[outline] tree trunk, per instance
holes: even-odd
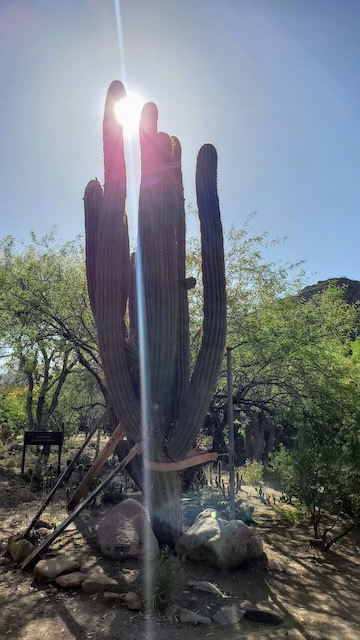
[[[252,425],[250,421],[246,423],[245,432],[245,444],[246,458],[251,460],[254,456],[253,440]]]
[[[26,410],[29,427],[30,430],[33,431],[36,425],[33,416],[33,396],[34,382],[32,374],[26,374],[28,381],[28,385],[26,401]]]
[[[253,460],[262,460],[265,444],[265,419],[263,413],[261,412],[258,414],[254,414],[250,415],[250,419],[246,426],[245,434],[245,438],[246,458]]]
[[[259,413],[255,418],[253,428],[253,460],[261,461],[263,456],[265,440],[264,439],[264,417],[262,413]]]

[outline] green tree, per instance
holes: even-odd
[[[234,403],[239,426],[238,445],[245,439],[243,458],[266,459],[273,446],[279,423],[284,424],[290,420],[290,410],[297,406],[301,411],[305,399],[311,397],[320,386],[331,389],[339,375],[347,377],[353,332],[358,320],[358,309],[344,302],[341,288],[332,286],[306,303],[299,293],[305,282],[301,263],[290,265],[279,265],[265,260],[268,241],[266,234],[252,237],[248,224],[241,230],[232,229],[225,237],[227,250],[225,256],[227,281],[228,315],[227,344],[233,348]],[[224,430],[227,420],[227,399],[225,362],[224,358],[222,371],[206,424],[206,430],[214,435],[214,449],[225,448]],[[192,320],[192,333],[195,344],[201,332],[199,317],[201,287],[191,290],[190,313]],[[193,243],[189,263],[189,272],[198,279],[199,260],[198,247]]]
[[[337,403],[338,398],[323,397],[318,405],[311,408],[311,412],[304,411],[302,417],[297,420],[297,432],[292,450],[286,452],[284,446],[271,457],[271,465],[279,478],[283,489],[292,497],[296,496],[308,510],[315,537],[321,540],[323,548],[328,549],[360,523],[360,477],[359,400],[353,405],[346,406],[347,392],[342,390],[340,394],[342,404]]]
[[[24,429],[27,423],[26,406],[27,389],[26,386],[20,386],[6,381],[2,381],[0,387],[0,440],[4,442],[13,439]]]
[[[96,381],[99,395],[106,404],[107,391],[103,380],[93,322],[89,306],[85,275],[83,251],[79,239],[58,245],[54,232],[40,238],[32,234],[30,243],[19,247],[11,237],[5,238],[0,244],[0,336],[3,364],[8,370],[17,372],[18,378],[27,388],[26,407],[28,428],[39,429],[50,426],[58,413],[59,398],[69,375],[73,378],[85,369]]]

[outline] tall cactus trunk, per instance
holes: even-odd
[[[98,333],[100,352],[113,411],[125,427],[129,443],[146,438],[145,452],[151,462],[162,463],[161,469],[142,474],[143,462],[134,461],[133,470],[141,486],[147,477],[149,484],[143,487],[148,494],[153,527],[161,543],[173,544],[181,529],[180,476],[178,472],[166,470],[166,462],[181,461],[193,447],[205,417],[215,386],[224,350],[226,327],[226,303],[223,240],[216,181],[217,155],[213,145],[204,145],[197,156],[196,187],[201,230],[204,315],[202,344],[192,374],[190,368],[189,318],[185,261],[185,216],[181,164],[181,150],[179,140],[157,132],[157,107],[151,103],[144,106],[140,128],[141,162],[137,256],[130,256],[127,220],[125,211],[126,175],[122,126],[115,120],[114,103],[125,96],[123,84],[115,80],[110,87],[106,101],[103,130],[104,136],[105,189],[96,181],[91,181],[85,191],[86,258],[89,295]],[[145,385],[147,390],[146,430],[141,422]],[[140,368],[146,351],[147,367]],[[145,351],[139,355],[140,345]]]
[[[151,472],[150,480],[151,484],[151,498],[150,507],[152,527],[160,545],[172,547],[181,533],[182,525],[181,483],[179,472]]]

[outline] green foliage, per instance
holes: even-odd
[[[152,592],[150,600],[147,604],[147,608],[156,615],[162,615],[166,608],[172,601],[176,593],[178,592],[182,577],[182,567],[180,559],[172,554],[168,549],[163,549],[154,561],[153,567],[152,586]]]
[[[102,377],[92,318],[87,295],[83,252],[79,239],[59,245],[53,232],[41,238],[32,233],[30,243],[18,246],[13,238],[7,237],[0,244],[0,347],[3,363],[7,369],[6,384],[13,389],[13,395],[18,395],[22,389],[21,410],[14,397],[5,409],[0,397],[0,415],[6,413],[8,426],[14,420],[11,414],[16,413],[16,423],[19,428],[59,428],[63,422],[70,423],[76,407],[88,404],[87,392],[84,386],[84,393],[80,394],[80,386],[75,384],[76,376],[86,370],[83,380],[96,379],[97,391],[95,402],[99,401],[99,384]],[[67,379],[71,373],[72,384],[68,386],[67,400],[59,409],[60,398],[64,391]],[[70,400],[70,389],[76,388],[76,392]]]
[[[207,508],[212,508],[220,518],[229,519],[230,517],[230,506],[228,498],[224,496],[223,492],[218,488],[204,486],[199,495],[199,512]],[[248,524],[252,521],[252,517],[254,510],[252,506],[245,503],[239,499],[235,499],[235,519],[241,520]]]
[[[278,475],[285,491],[296,496],[306,508],[311,520],[315,538],[322,538],[325,547],[329,547],[356,524],[360,519],[360,442],[357,415],[351,415],[351,407],[344,405],[338,406],[335,399],[332,403],[329,402],[315,413],[304,413],[299,424],[294,449],[289,453],[282,449],[272,457],[272,466]]]
[[[276,264],[266,260],[266,253],[269,242],[265,233],[252,237],[249,222],[241,229],[232,229],[225,235],[228,314],[227,345],[234,347],[232,354],[235,410],[235,418],[241,421],[240,433],[236,433],[237,457],[239,461],[245,458],[265,460],[273,446],[275,436],[287,438],[286,424],[290,433],[295,427],[292,414],[303,411],[305,398],[316,402],[324,390],[329,395],[338,395],[340,403],[342,391],[348,396],[349,389],[359,378],[359,370],[355,373],[355,366],[359,356],[357,345],[352,342],[354,329],[358,324],[359,309],[344,302],[342,288],[331,285],[322,293],[305,302],[297,295],[305,283],[301,264]],[[201,336],[200,309],[201,292],[197,286],[191,293],[190,302],[191,333],[195,348]],[[221,420],[225,408],[227,389],[225,365],[218,380],[217,392],[211,408],[216,419]],[[188,269],[192,276],[198,277],[200,265],[199,248],[192,242]]]
[[[13,441],[25,427],[27,422],[26,409],[25,411],[26,403],[27,391],[26,387],[7,384],[3,384],[0,388],[0,442]]]
[[[263,480],[264,466],[260,461],[252,460],[247,459],[244,466],[239,468],[238,470],[242,477],[243,481],[244,481],[250,484],[255,485],[259,484]]]
[[[290,453],[282,443],[280,445],[277,451],[270,453],[269,458],[270,464],[270,468],[279,482],[282,489],[290,499],[291,499],[294,494],[294,485],[295,481],[294,476],[293,459]]]
[[[308,509],[301,502],[297,501],[292,505],[285,505],[281,506],[275,505],[275,510],[279,519],[280,523],[286,526],[295,527],[301,527],[305,525],[309,520],[309,516]]]

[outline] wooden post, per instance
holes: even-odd
[[[25,462],[25,457],[26,449],[25,440],[24,438],[23,445],[22,455],[21,470],[21,476],[25,475],[24,474]]]
[[[228,410],[228,424],[229,446],[229,493],[230,515],[230,519],[235,519],[235,467],[234,444],[234,433],[233,410],[233,390],[232,367],[232,348],[227,346],[227,374]]]
[[[102,452],[96,458],[91,467],[77,488],[74,494],[70,499],[66,508],[70,511],[73,510],[90,487],[93,482],[100,473],[109,457],[113,452],[116,447],[126,434],[124,428],[119,424],[111,435]]]
[[[85,448],[92,438],[95,433],[100,427],[105,418],[109,412],[108,408],[103,415],[97,420],[86,439],[81,446],[77,452],[69,465],[63,473],[58,479],[52,490],[40,507],[30,523],[23,537],[26,538],[29,534],[35,523],[43,512],[54,496],[57,491],[61,486],[65,478],[69,476],[76,463],[80,457]]]
[[[83,501],[79,503],[73,512],[37,547],[28,555],[21,565],[22,570],[26,569],[32,566],[40,556],[50,545],[67,527],[98,494],[105,489],[115,475],[127,465],[134,457],[142,452],[144,443],[140,442],[135,444],[126,456],[109,474]]]
[[[62,444],[58,446],[58,451],[57,468],[57,476],[60,476],[61,470],[61,460],[62,446],[63,446]]]

